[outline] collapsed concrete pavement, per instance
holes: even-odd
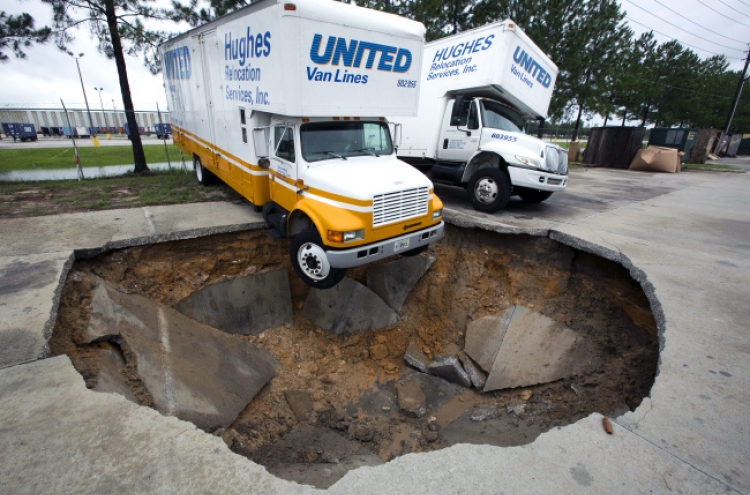
[[[510,204],[508,210],[486,216],[463,206],[464,199],[438,187],[450,223],[465,227],[549,236],[558,241],[621,262],[646,287],[657,319],[662,344],[659,373],[650,395],[637,410],[616,419],[612,436],[604,432],[599,414],[544,434],[528,446],[513,448],[461,445],[429,454],[403,456],[382,466],[353,470],[329,489],[329,493],[452,493],[461,492],[632,493],[633,489],[689,493],[750,492],[750,479],[742,461],[750,456],[750,440],[745,426],[750,363],[746,325],[750,312],[745,302],[748,298],[750,215],[745,207],[750,180],[746,174],[688,173],[673,177],[605,170],[572,170],[570,190],[540,205]],[[0,267],[10,273],[13,263],[51,260],[56,270],[42,281],[28,281],[0,298],[12,311],[0,324],[0,335],[22,335],[28,352],[15,355],[2,351],[6,366],[0,373],[0,466],[0,491],[10,493],[170,493],[309,493],[312,488],[278,480],[258,466],[230,452],[220,440],[197,430],[194,426],[131,403],[115,395],[90,392],[64,356],[21,365],[36,358],[46,344],[45,325],[54,318],[56,293],[73,249],[101,249],[116,242],[136,244],[176,236],[201,235],[200,227],[212,225],[211,207],[222,210],[226,229],[247,229],[252,208],[221,204],[151,208],[150,218],[141,209],[51,218],[0,221]],[[90,229],[98,221],[104,229]]]

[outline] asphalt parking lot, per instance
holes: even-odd
[[[746,413],[750,400],[750,284],[750,176],[746,173],[689,172],[662,175],[585,167],[571,171],[569,190],[535,206],[513,200],[502,212],[486,215],[470,208],[462,190],[437,185],[436,192],[444,201],[446,221],[460,227],[543,237],[622,263],[648,294],[658,327],[660,346],[659,371],[650,394],[637,409],[613,420],[614,434],[606,435],[599,413],[543,434],[530,445],[508,448],[463,444],[432,453],[405,455],[382,466],[353,470],[326,491],[330,493],[487,493],[750,493],[750,475],[745,467],[750,456],[750,433]],[[259,466],[231,452],[221,440],[187,423],[130,403],[119,396],[90,391],[65,356],[48,358],[47,340],[55,319],[62,283],[77,251],[108,249],[263,227],[262,220],[249,204],[214,203],[195,205],[163,206],[22,219],[0,219],[0,457],[0,493],[311,493],[319,490],[274,478]],[[745,158],[731,162],[746,169],[750,161]]]

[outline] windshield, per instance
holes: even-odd
[[[522,132],[523,125],[523,121],[521,117],[516,111],[509,107],[500,103],[488,100],[482,100],[482,118],[484,126],[501,130],[513,132]]]
[[[306,161],[311,162],[329,159],[344,159],[348,157],[369,155],[376,156],[392,154],[392,147],[389,129],[385,122],[339,121],[310,123],[302,125],[300,136],[303,156]]]

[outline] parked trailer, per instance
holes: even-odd
[[[34,125],[29,123],[2,123],[3,131],[7,137],[17,139],[23,142],[28,141],[37,141],[38,138],[36,129]]]
[[[290,259],[296,272],[307,284],[320,289],[332,287],[342,279],[347,268],[365,264],[396,254],[416,254],[443,236],[442,206],[428,178],[396,158],[387,121],[382,115],[416,116],[424,25],[386,13],[328,0],[262,0],[168,41],[160,47],[174,142],[192,158],[198,181],[206,185],[215,175],[262,210],[273,236],[291,238]]]
[[[508,19],[434,41],[425,45],[424,52],[418,117],[400,119],[398,157],[429,174],[434,182],[466,188],[472,205],[480,211],[491,212],[503,209],[512,195],[519,195],[524,201],[534,203],[546,200],[553,192],[566,190],[567,182],[567,151],[523,133],[524,121],[546,118],[558,70],[554,63],[534,44],[512,20]]]
[[[171,135],[171,127],[169,123],[159,123],[155,125],[155,132],[157,139],[165,139]]]

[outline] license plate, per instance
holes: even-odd
[[[397,252],[405,249],[409,247],[410,241],[409,237],[395,242],[394,245],[394,252]]]

